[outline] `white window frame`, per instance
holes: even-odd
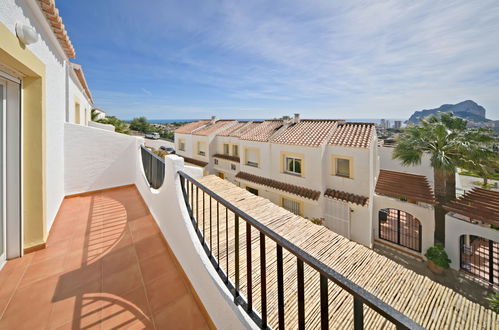
[[[352,178],[352,169],[353,169],[352,165],[353,159],[350,157],[338,156],[334,156],[333,159],[333,175],[344,178]],[[344,160],[348,161],[348,175],[345,175],[338,173],[339,166],[338,165],[338,161],[340,160]]]
[[[303,162],[302,158],[293,156],[285,156],[284,159],[284,171],[289,174],[301,176],[302,174],[303,166]],[[296,169],[296,165],[295,161],[298,161],[300,165],[300,171],[298,172],[291,170],[288,169],[288,159],[292,160],[293,168],[295,171]]]

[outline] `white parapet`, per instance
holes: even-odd
[[[175,155],[170,155],[165,158],[165,176],[163,184],[159,189],[151,189],[143,172],[139,157],[136,185],[176,257],[213,322],[217,328],[226,329],[245,329],[256,328],[255,324],[242,309],[234,304],[232,295],[222,281],[209,260],[198,238],[191,221],[184,201],[178,171],[183,171],[195,178],[203,175],[202,169],[197,167],[185,166],[183,158]]]
[[[88,124],[88,126],[102,129],[115,132],[115,128],[114,126],[110,124],[106,124],[100,123],[99,122],[89,121]]]
[[[499,242],[499,231],[491,228],[487,225],[482,225],[469,222],[458,218],[451,213],[447,213],[445,219],[445,249],[451,262],[450,267],[457,270],[460,270],[460,254],[461,252],[460,239],[462,235],[471,235],[480,237],[497,242]]]

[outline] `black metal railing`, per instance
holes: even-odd
[[[143,168],[148,182],[152,188],[157,189],[161,187],[163,183],[165,174],[165,165],[164,160],[143,146],[141,146],[141,155]]]
[[[274,321],[279,329],[284,329],[286,315],[285,310],[285,301],[289,311],[290,305],[296,305],[289,300],[297,298],[296,306],[297,324],[298,329],[304,329],[306,324],[305,297],[305,286],[304,265],[311,267],[306,270],[316,273],[319,282],[320,312],[320,321],[321,329],[329,329],[329,298],[328,283],[331,281],[353,296],[352,313],[354,329],[364,329],[364,305],[368,306],[400,329],[421,329],[423,328],[406,316],[297,246],[238,208],[184,172],[179,172],[184,200],[197,235],[206,253],[215,269],[234,297],[234,302],[242,307],[260,328],[269,328],[269,308],[275,313],[275,307],[277,307],[277,316]],[[296,259],[296,272],[297,294],[285,296],[285,269],[289,271],[289,262],[283,268],[283,250],[287,251],[286,255]],[[273,279],[268,276],[275,269],[277,286],[277,305],[268,306],[268,284],[275,288]],[[266,260],[268,251],[266,244],[270,240],[276,244],[276,262]],[[259,275],[252,262],[252,243],[259,244],[259,248],[254,251],[260,255]],[[240,262],[241,255],[246,261],[245,292],[241,292],[241,281]],[[230,241],[231,249],[229,249],[229,214],[232,214],[234,237]],[[260,291],[258,312],[254,306],[255,298],[254,291]],[[252,239],[252,231],[258,233],[258,239]],[[253,283],[253,276],[260,282],[258,286]],[[221,236],[225,241],[225,246],[219,244]],[[241,229],[240,218],[246,224]],[[221,263],[220,258],[225,258],[225,264]],[[221,225],[226,229],[220,232]],[[232,275],[228,275],[230,266]],[[241,237],[245,244],[240,244]],[[220,219],[225,217],[225,223]],[[217,202],[213,208],[213,201]],[[216,235],[212,234],[216,228]]]

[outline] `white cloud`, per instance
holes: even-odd
[[[142,69],[152,80],[175,75],[176,81],[212,87],[219,90],[227,99],[220,99],[217,106],[203,105],[202,96],[193,95],[200,107],[210,111],[218,111],[233,104],[242,111],[248,105],[259,104],[252,108],[257,115],[269,114],[269,108],[278,111],[299,107],[312,116],[324,117],[332,112],[347,112],[350,117],[367,117],[371,116],[403,117],[418,109],[471,99],[485,106],[491,117],[499,118],[499,5],[497,0],[463,1],[421,1],[411,2],[390,0],[384,1],[231,1],[206,3],[197,11],[187,5],[169,5],[161,9],[150,8],[146,14],[145,26],[135,23],[138,30],[163,26],[157,33],[154,45],[144,41],[128,46],[164,61],[144,64]],[[171,37],[171,29],[185,37],[175,51],[161,43]],[[167,10],[169,18],[156,22]],[[141,88],[146,96],[152,96],[151,91]],[[169,62],[182,68],[171,69]],[[187,108],[197,113],[199,108]],[[144,14],[136,19],[144,20]]]

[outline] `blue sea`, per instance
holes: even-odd
[[[165,124],[175,122],[189,122],[198,120],[200,119],[152,119],[147,121],[151,122],[149,123],[160,124]],[[375,119],[371,118],[363,119],[365,118],[356,118],[354,119],[345,119],[346,121],[353,122],[370,122],[374,123],[379,124],[381,120],[380,118]],[[234,120],[247,121],[261,121],[270,119],[271,118],[264,119],[266,118],[259,118],[257,119],[236,119]],[[393,124],[394,121],[397,120],[404,122],[406,119],[395,118],[385,118],[388,120]],[[338,119],[343,119],[341,118],[335,118]],[[305,119],[309,119],[307,118],[302,118]]]

